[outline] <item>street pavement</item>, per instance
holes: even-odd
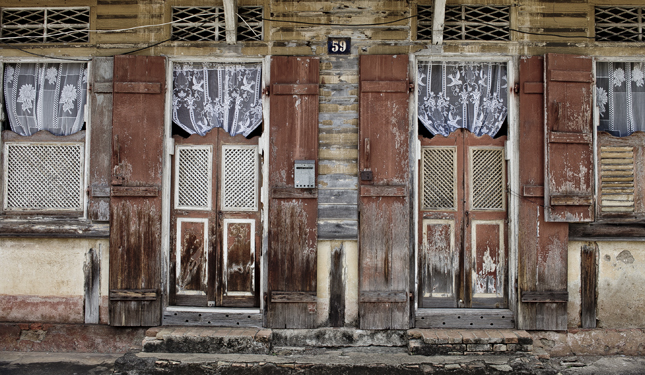
[[[0,375],[55,375],[90,374],[94,375],[113,374],[141,375],[154,374],[186,374],[190,375],[209,374],[346,374],[350,375],[403,374],[528,374],[560,375],[579,374],[618,375],[645,374],[645,357],[615,356],[582,356],[539,358],[534,355],[479,355],[457,356],[422,356],[393,351],[325,350],[325,351],[286,355],[222,354],[189,354],[143,353],[111,354],[20,352],[0,352]]]

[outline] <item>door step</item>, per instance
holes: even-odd
[[[388,331],[374,330],[362,330],[347,328],[292,329],[275,329],[212,327],[187,327],[157,327],[149,329],[143,342],[143,351],[153,353],[197,353],[230,354],[234,353],[257,354],[293,355],[301,353],[321,353],[340,350],[345,352],[404,353],[415,355],[453,355],[530,353],[533,349],[533,340],[527,332],[522,330],[490,329],[467,330],[431,329],[392,330]]]

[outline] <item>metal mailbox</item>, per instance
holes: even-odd
[[[315,160],[296,160],[294,163],[294,182],[295,188],[315,188],[316,184],[315,177]]]

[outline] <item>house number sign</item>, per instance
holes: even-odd
[[[351,38],[328,38],[328,54],[332,55],[333,54],[350,54],[351,48]]]

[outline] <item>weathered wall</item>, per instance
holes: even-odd
[[[266,18],[333,24],[337,26],[311,25],[266,21],[264,27],[264,41],[228,45],[224,42],[169,42],[171,27],[167,25],[93,34],[88,44],[60,45],[21,45],[30,52],[54,56],[110,56],[164,42],[136,53],[145,55],[230,57],[259,57],[267,55],[315,55],[320,57],[318,201],[318,325],[357,325],[358,315],[358,166],[358,55],[363,54],[407,54],[430,50],[429,41],[416,41],[416,20],[412,18],[385,25],[353,27],[347,25],[378,23],[401,19],[415,14],[417,4],[430,5],[432,0],[387,1],[349,0],[305,1],[240,0],[237,5],[263,5]],[[78,240],[18,239],[0,239],[3,276],[0,280],[0,320],[31,321],[83,322],[83,264],[87,250],[101,244],[103,265],[107,265],[107,241]],[[444,41],[443,47],[432,52],[460,56],[478,55],[539,55],[550,52],[604,56],[644,56],[645,48],[641,43],[595,43],[592,38],[594,33],[593,14],[594,4],[642,4],[642,0],[602,0],[574,3],[532,0],[492,0],[462,1],[449,0],[448,4],[468,3],[511,5],[511,27],[531,34],[511,32],[512,42],[464,42]],[[643,280],[639,279],[645,255],[641,242],[607,242],[599,244],[598,320],[601,327],[645,327],[645,317],[639,316],[645,297]],[[222,0],[4,0],[2,6],[91,6],[91,29],[124,29],[171,21],[171,6],[222,6]],[[580,325],[580,242],[569,244],[569,327]],[[352,37],[352,53],[347,56],[328,56],[325,50],[328,36]],[[1,47],[0,58],[35,57],[15,49]],[[102,268],[101,294],[107,297],[107,266]],[[106,297],[102,297],[101,322],[105,321]]]
[[[101,250],[101,283],[100,288],[101,296],[108,296],[108,240],[17,238],[1,238],[0,243],[0,257],[2,265],[2,276],[0,280],[0,321],[64,323],[84,323],[84,266],[89,249]],[[101,297],[100,323],[107,323],[107,297]]]
[[[602,328],[640,328],[645,327],[645,274],[645,242],[597,242],[598,248],[597,307],[597,327]],[[588,242],[570,241],[569,246],[569,283],[568,324],[570,328],[580,327],[580,282],[581,248]]]

